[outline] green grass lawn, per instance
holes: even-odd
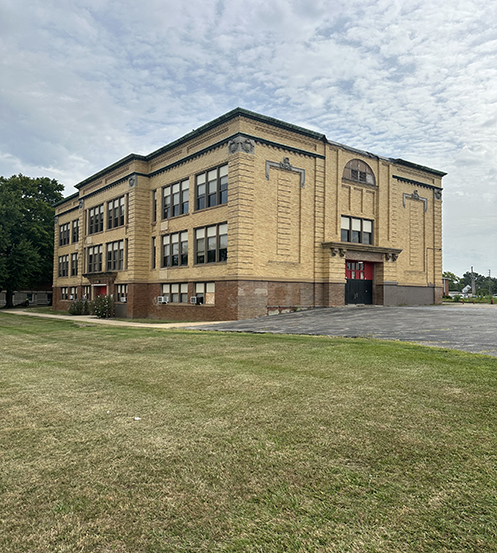
[[[107,327],[0,314],[0,552],[116,552],[120,553],[197,552],[497,552],[497,359],[402,343],[316,337],[238,334]]]

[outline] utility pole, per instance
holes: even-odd
[[[491,283],[492,285],[491,280],[491,271],[489,268],[489,295],[490,297],[492,296]]]
[[[474,296],[476,295],[475,278],[474,279],[473,265],[471,268],[471,279],[472,291],[472,295]]]

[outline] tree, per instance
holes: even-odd
[[[53,265],[54,204],[63,198],[62,192],[64,187],[55,180],[47,178],[31,178],[19,174],[8,178],[0,177],[0,290],[6,290],[6,307],[13,307],[13,291],[24,288],[34,288],[38,285],[52,281]]]
[[[460,291],[461,289],[460,283],[461,279],[453,273],[451,272],[444,272],[442,276],[447,279],[449,280],[449,290],[454,291]]]

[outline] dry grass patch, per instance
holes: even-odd
[[[496,499],[497,359],[399,343],[314,337],[229,334],[81,326],[66,321],[44,320],[0,314],[0,551],[11,552],[315,552],[459,552],[497,550]]]

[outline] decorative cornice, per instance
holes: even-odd
[[[337,242],[322,242],[322,248],[329,248],[332,257],[338,256],[342,257],[346,256],[347,251],[355,251],[367,253],[374,253],[383,254],[385,257],[385,261],[390,262],[395,262],[402,251],[402,249],[393,248],[376,246],[366,244]]]
[[[426,188],[441,192],[440,193],[440,198],[443,189],[440,187],[414,180],[396,175],[392,175],[392,179],[393,178],[401,182],[404,182],[412,185]]]
[[[285,157],[282,162],[275,162],[266,160],[266,180],[269,180],[270,176],[270,168],[276,168],[289,171],[298,173],[300,176],[300,184],[301,188],[305,188],[305,170],[300,168],[293,167],[290,163],[289,158]]]
[[[238,134],[228,141],[228,148],[229,154],[239,153],[238,152],[250,154],[254,154],[255,150],[255,144],[254,140],[242,134]]]

